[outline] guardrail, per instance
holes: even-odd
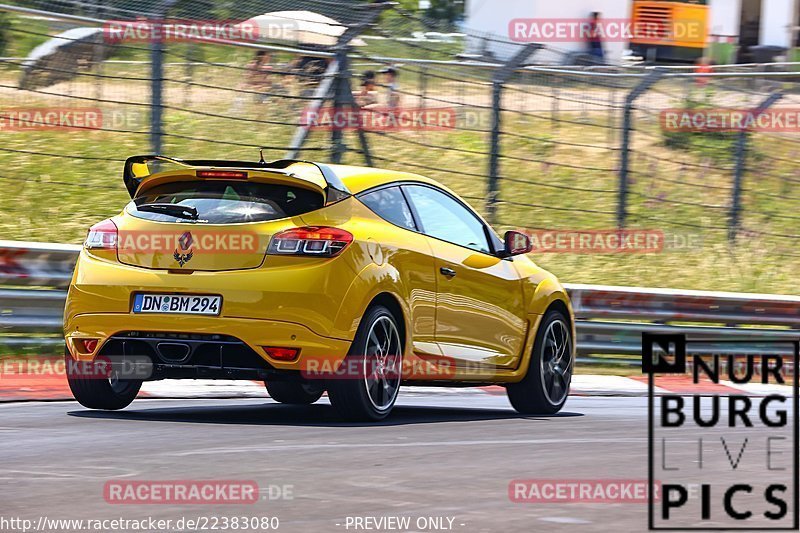
[[[797,340],[800,336],[800,297],[763,294],[573,284],[567,284],[576,317],[578,353],[582,355],[600,355],[613,354],[623,356],[613,360],[617,364],[641,364],[641,332],[686,334],[688,340],[741,340],[748,344],[720,345],[712,342],[692,344],[689,351],[743,354],[748,353],[767,353],[775,349],[758,345],[759,341]],[[584,363],[610,363],[608,358],[589,358]],[[781,348],[782,353],[793,355],[789,346]]]
[[[685,333],[689,339],[745,340],[750,346],[727,347],[709,344],[705,347],[720,353],[764,352],[764,347],[759,347],[759,341],[796,340],[800,337],[800,297],[775,295],[575,284],[565,284],[571,297],[576,317],[578,353],[582,364],[641,365],[641,332]],[[66,291],[80,246],[57,244],[10,241],[0,241],[0,285],[7,288],[0,288],[0,345],[17,346],[57,345],[64,342],[59,337]]]

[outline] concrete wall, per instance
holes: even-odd
[[[709,5],[710,10],[709,31],[709,35],[738,36],[740,23],[741,0],[710,0]]]
[[[509,22],[516,18],[537,18],[576,19],[587,18],[592,11],[599,11],[603,18],[612,19],[629,18],[631,2],[625,0],[467,0],[465,30],[469,33],[490,33],[505,39],[509,39],[508,30]],[[604,47],[608,62],[617,62],[628,44],[606,42]],[[515,47],[498,43],[488,45],[499,59],[504,59],[514,53]],[[570,43],[559,42],[550,44],[551,47],[567,51],[584,51],[588,48],[585,42]],[[477,53],[481,47],[476,39],[469,40],[470,52]]]
[[[762,0],[760,45],[775,45],[785,47],[791,47],[790,38],[790,29],[793,24],[792,22],[795,16],[794,11],[794,4],[796,0]]]

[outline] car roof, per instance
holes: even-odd
[[[356,194],[375,187],[397,182],[416,182],[433,185],[444,190],[449,191],[449,189],[437,181],[427,177],[412,173],[375,168],[345,165],[337,165],[333,164],[329,166],[334,172],[344,183],[351,193]]]

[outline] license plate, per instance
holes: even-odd
[[[136,294],[134,299],[133,310],[134,313],[156,313],[179,314],[219,315],[222,301],[222,296],[177,295],[155,294]]]

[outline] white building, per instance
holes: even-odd
[[[707,0],[710,10],[708,31],[711,41],[729,42],[742,47],[757,45],[773,45],[791,49],[797,46],[798,7],[800,0]],[[501,39],[509,39],[509,23],[515,19],[586,19],[592,11],[600,12],[603,19],[630,19],[633,0],[467,0],[465,28],[468,34],[491,34]],[[506,58],[514,51],[514,47],[473,37],[469,39],[470,53],[492,52],[498,59]],[[608,62],[618,62],[624,50],[628,48],[627,42],[608,42],[603,43]],[[580,41],[566,42],[560,41],[546,44],[567,51],[585,51],[588,45]]]

